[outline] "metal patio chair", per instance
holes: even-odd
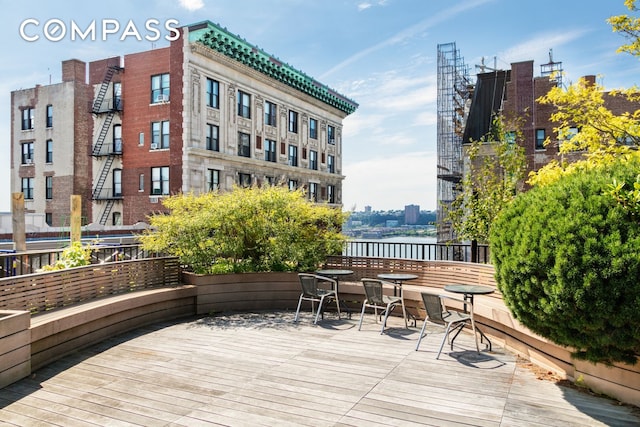
[[[313,323],[316,324],[319,316],[323,311],[323,304],[326,300],[335,299],[338,316],[340,320],[340,310],[337,291],[336,293],[336,281],[328,277],[306,273],[300,273],[298,274],[302,290],[295,315],[294,322],[298,321],[301,305],[303,300],[311,301],[312,309],[312,315],[315,310],[314,307],[315,302],[318,302],[318,308],[315,315],[315,319]],[[332,289],[327,289],[328,284]]]
[[[384,319],[382,322],[381,334],[383,334],[389,314],[397,306],[401,304],[405,323],[405,327],[408,327],[405,305],[401,296],[395,296],[383,295],[384,283],[392,286],[394,285],[379,279],[373,279],[363,278],[361,280],[364,287],[365,295],[365,299],[363,302],[360,320],[358,330],[361,330],[362,323],[366,307],[374,308],[375,319],[377,324],[378,318],[378,309],[384,310]]]
[[[453,343],[455,339],[468,322],[470,323],[474,337],[477,351],[480,352],[479,348],[473,314],[473,304],[469,301],[445,295],[440,295],[422,292],[421,294],[426,312],[426,316],[416,347],[416,352],[418,350],[426,329],[428,323],[444,327],[445,331],[436,359],[439,359],[445,340],[448,340],[453,351]],[[470,307],[468,312],[463,312],[452,309],[446,307],[445,300],[460,302]],[[456,333],[453,338],[449,339],[450,334],[455,331]]]

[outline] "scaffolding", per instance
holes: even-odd
[[[468,105],[472,91],[472,85],[469,79],[469,71],[454,42],[437,45],[437,154],[437,195],[438,199],[437,214],[437,237],[438,243],[453,242],[457,240],[450,223],[444,221],[446,207],[450,206],[460,190],[460,185],[463,175],[463,158],[462,141]]]

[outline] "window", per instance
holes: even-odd
[[[328,125],[327,128],[327,140],[328,144],[336,145],[335,144],[335,127],[331,125]]]
[[[219,82],[213,79],[207,78],[206,81],[206,106],[214,108],[219,108]]]
[[[21,183],[22,181],[22,191],[24,195],[24,199],[27,200],[32,200],[34,197],[34,178],[30,177],[28,178],[22,178]]]
[[[328,185],[327,188],[327,202],[332,204],[335,203],[335,186],[333,185]]]
[[[142,146],[144,145],[144,132],[139,132],[139,145]]]
[[[21,161],[22,164],[32,164],[34,160],[34,143],[32,142],[21,143],[22,152]]]
[[[276,162],[276,141],[267,139],[265,141],[265,160],[268,161],[272,162]]]
[[[46,163],[53,163],[53,141],[50,139],[49,138],[46,142]]]
[[[208,191],[214,191],[219,189],[220,187],[220,171],[215,169],[208,169],[207,172],[207,187]]]
[[[53,217],[52,213],[48,212],[46,212],[45,215],[45,221],[48,226],[52,226],[53,221]]]
[[[515,131],[507,131],[505,134],[505,141],[510,144],[514,144],[516,143],[517,135]]]
[[[535,148],[537,150],[541,150],[545,148],[544,146],[544,142],[546,138],[545,129],[536,129],[536,133]]]
[[[161,122],[152,122],[152,132],[151,149],[164,149],[169,148],[169,121],[163,121]]]
[[[113,152],[116,153],[122,153],[122,128],[120,124],[118,124],[113,126]]]
[[[169,195],[169,167],[165,166],[166,167],[155,167],[151,168],[151,195]]]
[[[275,177],[271,176],[265,176],[265,181],[268,185],[273,186],[277,185],[276,184],[276,182]]]
[[[22,130],[30,130],[34,128],[35,114],[35,108],[26,108],[22,110]]]
[[[298,164],[298,147],[294,145],[289,145],[288,164],[290,166],[297,166]]]
[[[317,151],[313,150],[310,150],[309,167],[310,169],[317,170],[318,168],[318,155]]]
[[[288,131],[294,133],[298,133],[298,113],[292,110],[289,110],[289,112]]]
[[[53,125],[53,106],[50,104],[46,106],[46,126],[47,128],[51,128]]]
[[[250,157],[250,135],[239,131],[238,136],[238,156],[246,157]]]
[[[276,126],[277,106],[273,103],[269,101],[265,101],[265,105],[264,109],[265,115],[264,122],[265,120],[265,125]]]
[[[309,200],[316,202],[317,202],[318,198],[318,184],[316,183],[309,183],[308,190]]]
[[[238,173],[238,185],[241,187],[250,187],[251,185],[251,175],[246,173]]]
[[[313,118],[310,118],[309,121],[309,138],[313,139],[317,139],[317,120]]]
[[[114,82],[113,85],[113,109],[119,111],[123,110],[122,109],[122,87],[120,82]]]
[[[45,179],[45,196],[47,200],[51,200],[53,197],[53,177],[51,176],[46,176]]]
[[[151,103],[160,103],[169,101],[170,87],[170,82],[169,73],[162,74],[151,76]]]
[[[122,169],[114,169],[113,172],[113,197],[122,197]]]
[[[332,155],[328,155],[327,160],[327,171],[330,173],[335,173],[335,157]]]
[[[139,187],[138,191],[140,192],[144,192],[144,174],[139,174]]]
[[[238,106],[238,115],[245,118],[250,119],[251,117],[251,95],[239,90],[238,93],[238,100],[237,98]]]
[[[219,151],[219,128],[217,125],[207,124],[206,135],[206,150]]]
[[[292,191],[297,189],[298,187],[298,185],[297,180],[289,179],[288,184],[288,189]]]
[[[112,225],[116,226],[121,225],[122,225],[121,213],[119,212],[113,212],[112,217]]]

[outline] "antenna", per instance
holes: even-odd
[[[541,76],[545,77],[549,77],[558,87],[562,87],[562,73],[563,71],[562,66],[562,62],[555,62],[553,59],[553,50],[552,47],[549,51],[549,63],[545,64],[541,64]]]
[[[494,67],[489,67],[485,65],[485,60],[484,55],[481,59],[481,63],[482,64],[474,66],[479,69],[482,74],[488,70],[491,71],[498,71],[497,66],[497,58],[498,57],[494,56]]]

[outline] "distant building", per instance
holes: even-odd
[[[501,114],[508,118],[520,118],[523,138],[517,142],[524,147],[527,165],[526,173],[538,170],[553,160],[560,160],[559,148],[562,142],[554,131],[557,126],[550,118],[554,111],[554,106],[541,104],[536,100],[545,95],[554,87],[561,85],[562,63],[552,61],[542,65],[540,76],[534,75],[534,61],[512,62],[510,70],[493,70],[477,74],[475,84],[471,83],[466,73],[466,68],[455,46],[442,45],[450,50],[448,57],[439,52],[439,88],[438,111],[439,123],[447,123],[438,129],[438,151],[439,155],[438,172],[438,211],[437,226],[439,243],[458,239],[450,225],[444,221],[444,207],[450,205],[458,193],[468,160],[465,156],[465,144],[482,139],[489,131],[495,114]],[[627,101],[621,97],[610,97],[605,95],[605,106],[616,114],[640,110],[640,103]],[[563,155],[564,161],[573,161],[582,157],[582,151]],[[494,155],[488,143],[480,155]],[[595,83],[595,76],[584,76],[587,81]],[[550,137],[550,144],[543,144]],[[505,129],[512,132],[516,129]]]
[[[355,102],[211,22],[206,21],[181,28],[182,37],[164,48],[94,61],[88,65],[76,59],[62,62],[62,83],[11,92],[11,192],[24,192],[26,212],[45,215],[47,224],[55,226],[68,225],[71,194],[81,194],[85,222],[101,226],[134,224],[146,221],[149,214],[163,210],[161,199],[173,194],[192,192],[196,194],[214,190],[226,191],[237,185],[282,184],[292,189],[303,187],[310,199],[339,207],[342,203],[342,120],[358,108]]]
[[[406,225],[414,225],[419,222],[420,212],[420,205],[406,205],[404,209],[404,216]]]

